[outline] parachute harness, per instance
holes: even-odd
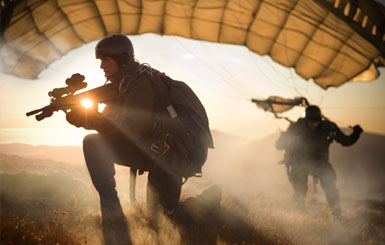
[[[125,75],[122,79],[119,85],[119,89],[118,87],[120,93],[124,94],[128,89],[129,82],[131,77],[130,75]]]
[[[140,64],[136,59],[136,61],[139,65],[139,66],[136,71],[137,73],[136,77],[129,74],[126,74],[121,80],[119,84],[119,92],[123,94],[128,91],[129,85],[129,81],[131,81],[133,77],[135,79],[142,75],[142,74],[146,72],[150,74],[152,74],[152,69],[150,65],[146,63]]]

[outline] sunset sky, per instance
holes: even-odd
[[[209,118],[211,128],[252,140],[286,129],[287,121],[275,119],[272,114],[261,110],[250,102],[251,98],[263,99],[273,95],[291,98],[304,95],[311,103],[319,105],[326,116],[343,128],[359,124],[368,132],[385,135],[385,68],[380,69],[381,75],[377,80],[369,83],[348,83],[338,88],[323,90],[311,81],[306,81],[295,74],[294,70],[282,67],[266,56],[262,57],[241,46],[218,44],[172,37],[163,37],[152,34],[130,37],[134,45],[136,58],[143,63],[147,63],[175,79],[184,81],[192,87],[205,105]],[[63,112],[55,113],[52,117],[39,122],[32,117],[26,117],[24,113],[44,106],[49,103],[47,92],[57,87],[63,87],[65,79],[75,73],[84,74],[90,88],[102,85],[105,81],[99,62],[94,55],[95,41],[76,50],[72,51],[46,68],[36,80],[22,79],[0,73],[0,104],[0,143],[11,143],[15,142],[39,145],[43,144],[54,145],[81,145],[83,136],[89,133],[85,130],[76,128],[67,123]],[[296,108],[285,114],[294,120],[302,115],[304,108]]]

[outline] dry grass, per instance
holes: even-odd
[[[126,210],[126,216],[129,222],[130,233],[134,244],[385,244],[385,204],[384,200],[356,201],[343,201],[343,219],[335,221],[330,215],[326,203],[308,202],[308,209],[303,212],[298,211],[292,208],[289,200],[271,200],[262,196],[246,196],[242,199],[236,198],[229,193],[224,192],[219,207],[211,197],[217,194],[214,192],[208,192],[198,197],[185,200],[182,204],[182,208],[171,219],[161,214],[156,220],[147,214],[143,203]],[[71,216],[71,213],[55,212],[38,220],[32,220],[28,214],[22,218],[2,210],[1,215],[1,244],[101,244],[100,219],[99,215],[88,215],[81,217]]]
[[[75,235],[74,237],[74,232],[64,228],[61,220],[60,223],[42,221],[38,222],[34,221],[30,219],[29,214],[27,214],[22,218],[15,215],[9,216],[2,211],[1,218],[1,240],[2,244],[54,244],[58,243],[63,244],[77,244],[79,243]]]
[[[95,244],[100,243],[101,238],[100,233],[96,228],[100,222],[100,216],[93,214],[84,215],[80,217],[71,212],[52,210],[27,208],[21,203],[9,202],[4,195],[1,196],[0,211],[0,244],[68,244]],[[26,213],[25,210],[31,211]]]
[[[134,244],[306,244],[385,244],[385,200],[342,200],[343,216],[341,220],[334,221],[325,202],[308,199],[307,209],[301,212],[293,208],[290,200],[291,190],[283,187],[288,185],[285,174],[283,185],[272,186],[264,177],[276,180],[281,179],[269,172],[256,177],[257,170],[250,171],[246,168],[237,176],[235,171],[229,171],[230,175],[217,173],[199,179],[193,178],[186,183],[183,188],[181,208],[170,218],[160,214],[157,219],[147,214],[145,207],[146,176],[138,177],[137,190],[138,204],[134,207],[129,205],[127,179],[128,173],[121,171],[117,175],[122,181],[118,183],[118,190],[129,225],[129,231]],[[39,174],[22,172],[11,169],[15,174],[2,174],[0,179],[1,183],[0,224],[1,231],[0,244],[88,244],[97,245],[102,243],[102,237],[100,227],[100,218],[96,193],[93,187],[84,183],[90,182],[88,175],[80,168],[73,171],[63,167],[63,171],[57,172],[55,166],[45,165],[39,169]],[[222,176],[222,192],[214,187],[200,195],[207,187],[219,182],[214,175]],[[8,165],[14,168],[21,159],[11,160]],[[58,211],[54,212],[55,207]]]

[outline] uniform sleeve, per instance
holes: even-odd
[[[342,145],[345,146],[349,146],[354,144],[355,143],[356,143],[360,136],[360,133],[356,131],[355,131],[351,134],[348,136],[343,133],[338,127],[336,124],[332,123],[331,122],[332,131],[334,131],[336,135],[335,136],[335,141],[336,141]]]
[[[95,113],[88,124],[88,125],[83,126],[87,129],[92,129],[98,131],[100,134],[105,135],[112,135],[117,130],[115,126],[112,122],[114,121],[112,120],[111,119],[111,114],[113,114],[113,110],[109,107],[111,106],[106,105],[106,106],[101,113]]]
[[[291,123],[286,132],[282,132],[280,136],[276,142],[276,149],[281,150],[287,149],[292,143],[293,137],[294,137],[296,133],[295,132],[296,127],[294,123]]]
[[[117,138],[125,138],[134,141],[139,140],[144,135],[148,134],[152,128],[153,123],[152,119],[155,103],[155,98],[156,94],[148,80],[139,80],[129,90],[125,96],[123,103],[120,106],[120,108],[113,108],[117,111],[113,112],[110,107],[109,115],[105,115],[96,120],[94,127],[100,134],[110,137]]]
[[[153,119],[153,114],[156,101],[156,96],[155,92],[150,83],[151,82],[146,81],[146,82],[140,83],[131,90],[127,95],[124,105],[122,116],[122,120],[121,124],[124,128],[141,135],[148,133],[152,129]]]

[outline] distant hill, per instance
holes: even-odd
[[[281,164],[277,164],[283,157],[284,152],[275,149],[275,144],[278,134],[274,134],[251,142],[238,136],[213,130],[215,149],[209,151],[208,159],[203,168],[204,179],[214,183],[229,187],[236,193],[241,194],[245,192],[254,193],[262,193],[279,196],[289,197],[292,193],[292,189],[287,179],[285,167]],[[332,143],[330,151],[330,160],[337,173],[337,183],[343,196],[358,198],[365,197],[385,197],[385,136],[364,133],[356,144],[350,147],[343,147],[336,143]],[[15,155],[31,159],[44,159],[85,166],[81,146],[34,146],[23,144],[1,144],[0,149],[0,154]],[[24,168],[31,168],[34,164],[32,160]]]
[[[330,147],[330,161],[337,173],[337,184],[341,191],[341,196],[356,198],[360,198],[369,197],[373,198],[380,197],[385,197],[385,136],[367,133],[363,133],[361,137],[357,143],[349,147],[344,147],[335,142]],[[270,184],[275,184],[284,189],[282,182],[277,182],[278,179],[284,179],[287,185],[287,179],[284,165],[277,164],[283,157],[284,152],[275,149],[275,142],[279,135],[275,134],[252,142],[239,151],[239,157],[245,163],[242,167],[246,170],[242,174],[244,178],[253,174],[263,172],[260,176],[260,181],[268,182],[272,178],[275,180]]]
[[[213,136],[214,144],[215,149],[219,148],[234,147],[236,148],[247,144],[250,141],[246,139],[239,136],[228,133],[222,132],[218,130],[211,130],[212,136]]]
[[[360,139],[355,145],[348,147],[344,147],[338,144],[334,143],[331,148],[330,156],[331,162],[335,168],[339,177],[339,183],[342,189],[346,189],[348,193],[358,193],[362,196],[369,195],[376,197],[385,197],[385,136],[373,134],[363,133]]]
[[[62,210],[68,210],[69,208],[76,213],[87,211],[91,209],[96,210],[96,205],[98,201],[96,193],[93,188],[85,166],[71,165],[65,163],[48,160],[34,159],[12,155],[0,154],[0,206],[24,215],[28,212],[32,216],[41,215],[41,212],[45,212],[45,216],[49,217],[53,209]]]
[[[0,144],[0,153],[3,154],[14,155],[31,158],[38,159],[46,159],[74,164],[80,164],[84,163],[83,151],[81,146],[53,146],[43,145],[35,146],[26,144],[16,143],[11,144]]]
[[[69,163],[74,164],[83,164],[84,160],[82,146],[55,146],[43,145],[35,146],[27,144],[17,143],[11,144],[0,144],[0,154],[15,155],[29,158],[38,159],[43,159]],[[226,145],[237,146],[247,143],[247,140],[237,136],[221,132],[217,130],[213,130],[212,133],[214,140],[215,148],[222,148],[226,146]]]

